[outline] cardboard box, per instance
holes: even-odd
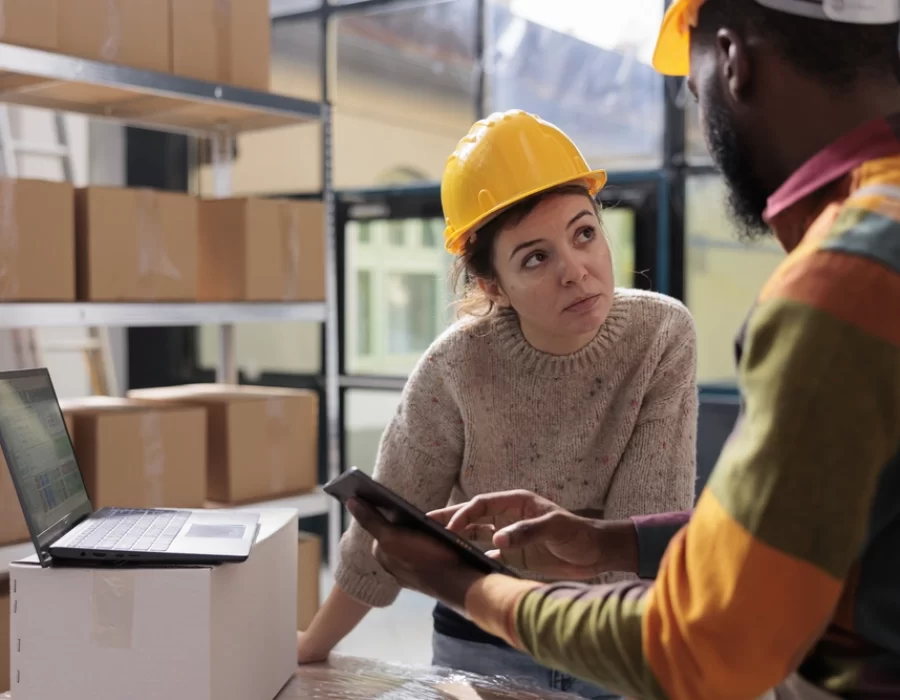
[[[0,42],[53,51],[58,47],[57,0],[0,0],[0,13],[4,21],[0,25]]]
[[[74,191],[70,184],[37,180],[0,178],[0,301],[72,301],[75,297],[75,268]]]
[[[58,1],[59,51],[65,54],[103,62],[168,73],[170,61],[170,21],[169,4],[163,0],[62,0]]]
[[[200,202],[199,296],[202,301],[321,301],[325,299],[325,253],[324,208],[322,202],[250,198],[232,198],[219,200],[204,200]]]
[[[181,194],[142,189],[88,187],[76,190],[75,205],[78,298],[87,301],[194,301],[197,296],[197,247],[198,207],[196,198]]]
[[[156,403],[148,405],[132,400],[107,397],[91,397],[84,399],[63,401],[63,405],[72,422],[77,458],[94,508],[113,507],[140,508],[154,507],[187,508],[202,508],[206,494],[206,412],[200,407],[172,406]]]
[[[313,490],[318,484],[318,395],[312,391],[250,386],[235,386],[216,384],[199,384],[129,391],[129,397],[142,400],[172,402],[203,406],[207,409],[208,428],[207,435],[208,462],[207,473],[207,496],[210,501],[222,503],[245,503]]]
[[[17,611],[12,617],[12,674],[19,679],[14,688],[15,700],[121,700],[124,688],[140,698],[189,698],[199,700],[272,700],[296,671],[296,540],[298,524],[297,510],[263,509],[259,536],[247,562],[214,567],[124,568],[40,568],[35,556],[11,566],[12,598]]]
[[[171,71],[177,75],[264,91],[270,89],[271,55],[271,22],[267,0],[170,0],[172,54]]]
[[[312,534],[300,532],[298,543],[298,577],[297,626],[298,630],[306,630],[320,607],[321,539]]]
[[[30,537],[17,494],[8,470],[7,462],[0,451],[0,547],[27,541]]]

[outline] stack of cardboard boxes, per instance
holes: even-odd
[[[268,0],[76,0],[0,0],[4,21],[0,27],[0,41],[108,63],[161,72],[264,91],[269,90],[271,37]]]
[[[275,388],[210,384],[133,391],[127,398],[95,397],[62,401],[68,429],[94,506],[199,508],[251,503],[311,491],[317,486],[319,407],[315,392]],[[312,535],[301,534],[298,544],[297,613],[298,628],[306,628],[319,606],[320,541]],[[5,461],[0,452],[0,546],[26,542],[29,536]],[[9,597],[4,577],[0,577],[0,693],[9,688],[8,681]]]
[[[70,184],[23,179],[0,179],[0,301],[199,302],[317,302],[325,299],[325,253],[324,208],[320,201],[249,198],[205,200],[182,194],[130,188],[90,187],[74,190]]]

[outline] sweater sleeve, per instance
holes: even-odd
[[[635,581],[603,586],[556,584],[527,589],[506,578],[472,590],[466,604],[478,624],[498,630],[517,647],[533,655],[540,662],[590,680],[613,691],[644,698],[705,700],[760,696],[795,669],[830,622],[851,567],[866,541],[868,520],[880,476],[900,444],[900,274],[864,257],[829,251],[803,254],[767,284],[750,324],[740,375],[746,401],[745,417],[729,441],[691,519],[672,539],[655,582]],[[492,606],[481,597],[511,602]]]
[[[642,401],[637,421],[615,473],[606,498],[604,519],[621,520],[637,516],[689,509],[693,503],[696,477],[696,444],[698,409],[698,395],[696,381],[696,329],[689,313],[683,306],[673,308],[662,334],[664,348]]]
[[[380,442],[373,476],[415,506],[426,512],[446,505],[459,474],[464,446],[463,420],[451,384],[444,351],[432,348],[422,359],[409,377],[397,412],[388,424]],[[352,521],[341,541],[340,558],[335,574],[335,583],[347,594],[371,607],[389,606],[399,594],[400,586],[372,557],[372,537]]]

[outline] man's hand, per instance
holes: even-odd
[[[374,537],[373,554],[380,565],[397,580],[401,586],[417,591],[441,601],[458,612],[463,613],[466,594],[471,586],[485,575],[468,565],[448,546],[430,537],[405,528],[393,525],[383,518],[377,510],[358,500],[350,500],[346,506],[361,527]]]
[[[631,521],[611,521],[593,520],[575,515],[546,499],[524,490],[478,495],[467,503],[434,511],[428,515],[459,535],[471,539],[481,539],[486,534],[491,536],[495,548],[488,555],[513,567],[557,578],[585,580],[610,571],[638,572],[638,553],[636,532]]]

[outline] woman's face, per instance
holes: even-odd
[[[613,300],[614,280],[610,250],[593,205],[586,195],[573,193],[548,196],[543,200],[521,221],[502,230],[494,243],[494,266],[496,278],[493,282],[482,282],[482,288],[500,306],[510,307],[516,311],[525,337],[536,349],[555,354],[569,354],[578,350],[592,339],[606,319]]]

